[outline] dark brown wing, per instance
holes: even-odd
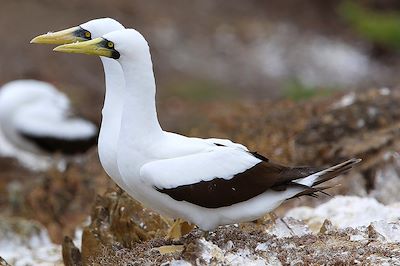
[[[228,206],[248,200],[264,192],[269,189],[278,190],[284,190],[290,186],[297,185],[290,181],[307,176],[318,171],[314,169],[308,168],[290,168],[264,161],[243,172],[236,175],[232,178],[228,180],[220,178],[215,178],[209,181],[203,181],[189,185],[185,185],[169,189],[158,189],[158,191],[166,194],[178,201],[186,201],[207,208],[216,208]]]
[[[293,168],[284,166],[267,161],[263,161],[247,170],[238,174],[228,180],[217,177],[209,181],[203,181],[193,184],[180,186],[168,189],[160,189],[156,188],[159,192],[164,193],[176,200],[189,202],[207,208],[217,208],[229,206],[238,203],[246,201],[263,193],[268,190],[283,191],[290,187],[297,186],[305,189],[296,196],[307,195],[313,196],[316,192],[321,191],[326,188],[314,188],[301,185],[293,181],[297,179],[303,178],[320,171],[321,169],[305,167],[297,167]],[[336,176],[350,169],[356,162],[352,162],[331,171],[321,175],[317,182],[319,184]]]

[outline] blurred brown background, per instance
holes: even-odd
[[[134,27],[143,33],[151,45],[159,95],[212,99],[216,96],[227,98],[242,96],[250,98],[286,96],[293,94],[295,90],[331,89],[395,85],[397,81],[396,74],[400,59],[396,46],[364,33],[363,20],[370,20],[370,12],[385,14],[399,8],[398,2],[393,0],[374,0],[349,2],[337,1],[298,0],[294,1],[228,1],[199,0],[195,1],[174,0],[170,1],[77,1],[3,1],[0,13],[0,32],[2,39],[0,74],[0,83],[19,78],[35,78],[50,81],[65,89],[71,87],[76,90],[83,89],[98,110],[102,100],[103,86],[103,72],[97,58],[53,53],[49,46],[29,45],[30,39],[38,34],[79,24],[94,18],[110,16],[118,20],[128,27]],[[385,32],[390,30],[383,21],[380,31]],[[395,39],[398,32],[386,32]],[[366,17],[358,15],[362,11]]]

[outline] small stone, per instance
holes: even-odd
[[[400,223],[398,222],[389,223],[385,221],[378,221],[371,223],[369,231],[370,232],[374,235],[374,234],[378,234],[381,238],[383,240],[387,242],[392,243],[400,242]]]
[[[381,241],[381,242],[385,240],[385,238],[380,234],[376,230],[372,224],[367,227],[368,237],[371,239]]]
[[[184,249],[184,246],[182,245],[168,245],[166,246],[162,246],[154,249],[157,250],[161,255],[177,253],[181,253]]]
[[[350,241],[361,241],[365,240],[365,238],[361,233],[360,231],[360,234],[354,234],[350,235]]]
[[[330,220],[329,219],[325,219],[320,229],[319,233],[322,234],[326,234],[330,232],[328,231],[332,231],[334,228],[334,227]]]
[[[234,246],[234,244],[230,239],[226,244],[224,248],[226,250],[231,250]]]
[[[294,236],[302,236],[307,234],[311,234],[311,232],[305,223],[303,223],[303,222],[290,217],[286,217],[275,220],[274,222],[267,231],[269,234],[277,236],[278,238],[282,238]]]
[[[257,245],[255,249],[255,251],[267,251],[269,247],[269,244],[267,243],[261,243]]]

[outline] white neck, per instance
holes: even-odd
[[[155,81],[150,53],[144,53],[138,58],[131,60],[121,59],[120,61],[124,74],[126,84],[124,105],[122,118],[121,131],[121,139],[128,140],[135,143],[135,145],[140,145],[140,143],[147,143],[147,140],[154,139],[163,135],[162,129],[158,121],[155,100],[156,88]]]
[[[109,58],[101,57],[103,65],[105,76],[106,89],[105,96],[104,105],[102,111],[103,119],[102,123],[105,123],[113,125],[113,132],[117,135],[115,139],[117,140],[120,126],[123,107],[124,98],[125,84],[123,75],[122,70],[119,64],[114,60]]]
[[[98,148],[100,160],[108,175],[112,177],[116,181],[118,185],[123,186],[119,179],[120,174],[119,173],[117,163],[117,147],[120,130],[124,96],[125,84],[121,67],[118,62],[112,59],[101,57],[104,70],[106,87],[104,105],[102,111],[102,119],[99,136],[99,141]]]
[[[122,67],[125,79],[125,95],[121,126],[117,154],[118,159],[117,163],[123,180],[135,197],[140,201],[143,196],[142,191],[137,185],[136,181],[140,176],[140,169],[142,165],[158,156],[152,152],[152,145],[158,145],[159,141],[163,141],[164,133],[158,122],[155,99],[156,88],[151,59],[149,51],[146,53],[140,53],[140,58],[126,59],[121,58],[119,61]]]

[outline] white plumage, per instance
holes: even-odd
[[[35,80],[16,80],[3,85],[0,89],[0,128],[2,139],[2,144],[0,148],[0,153],[5,156],[14,156],[27,166],[36,170],[43,170],[49,166],[51,160],[46,156],[49,152],[66,151],[66,153],[74,153],[74,147],[67,145],[75,145],[78,140],[83,152],[87,144],[86,141],[93,140],[97,134],[97,127],[89,121],[71,116],[70,102],[66,96],[49,83]],[[80,147],[75,147],[80,151]],[[63,147],[57,145],[63,145]]]
[[[272,210],[287,199],[305,194],[311,195],[323,189],[313,186],[330,179],[351,168],[358,160],[353,159],[339,165],[320,172],[312,168],[289,168],[272,163],[267,159],[257,154],[249,152],[245,146],[226,140],[191,138],[163,131],[158,122],[155,103],[155,83],[149,47],[142,35],[133,29],[126,29],[106,34],[100,39],[94,40],[84,45],[86,52],[93,54],[99,50],[109,49],[121,65],[125,82],[124,101],[117,153],[118,170],[126,186],[127,192],[147,206],[173,218],[183,218],[206,230],[212,229],[219,225],[252,220]],[[55,51],[79,52],[79,45],[71,44],[57,47]],[[105,66],[109,61],[102,61]],[[111,85],[108,89],[114,89]]]
[[[100,57],[102,62],[105,76],[105,86],[106,90],[103,109],[102,110],[102,121],[100,129],[98,144],[98,149],[100,161],[103,167],[107,173],[122,189],[127,190],[127,186],[122,179],[117,164],[117,153],[118,139],[121,126],[121,121],[125,90],[125,81],[122,69],[119,63],[112,59],[105,57]],[[90,32],[92,38],[97,38],[113,31],[124,29],[124,26],[116,20],[109,18],[101,18],[88,21],[77,27]],[[214,138],[205,140],[211,143],[219,143],[225,145],[231,145],[247,149],[242,145],[233,143],[229,140],[219,139]],[[51,37],[53,33],[49,33],[46,37],[53,43]],[[174,133],[168,133],[173,137]]]
[[[140,168],[140,176],[142,182],[154,187],[168,189],[180,186],[196,183],[203,181],[210,181],[216,177],[228,180],[232,178],[235,174],[243,172],[261,162],[261,160],[242,150],[229,147],[222,147],[211,144],[204,144],[203,148],[190,151],[187,155],[179,156],[171,154],[171,158],[153,161],[145,164]]]

